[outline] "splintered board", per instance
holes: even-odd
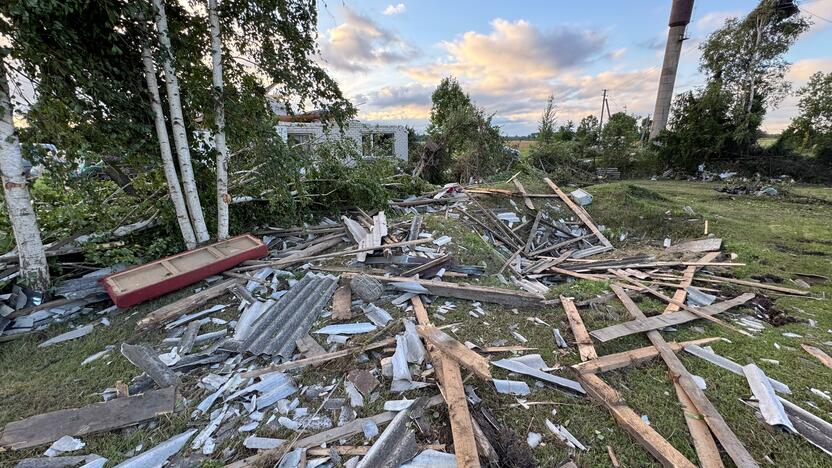
[[[268,251],[266,245],[252,235],[246,234],[152,262],[104,277],[101,281],[114,303],[119,307],[128,307],[179,289],[231,268],[244,261],[264,257]]]

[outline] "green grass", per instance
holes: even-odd
[[[617,249],[609,256],[658,251],[665,236],[677,241],[702,236],[705,218],[712,233],[725,239],[723,251],[736,253],[745,266],[732,271],[740,277],[765,274],[781,277],[787,287],[795,273],[813,273],[832,277],[832,242],[828,236],[832,221],[832,189],[812,186],[794,187],[780,198],[732,197],[716,192],[713,184],[678,182],[624,181],[587,187],[596,200],[587,208],[597,222],[606,226]],[[138,307],[112,318],[112,327],[97,327],[94,333],[80,339],[44,349],[35,347],[45,339],[67,330],[65,326],[52,327],[44,334],[0,344],[0,425],[46,411],[80,406],[101,400],[97,393],[119,380],[127,382],[139,372],[116,352],[85,367],[79,364],[85,357],[133,336],[135,322],[150,311],[188,292],[184,291]],[[718,335],[732,340],[713,344],[715,351],[742,364],[755,362],[771,376],[788,384],[793,392],[790,400],[831,421],[832,404],[810,393],[809,388],[832,389],[832,372],[799,348],[800,343],[810,343],[832,353],[823,343],[832,340],[832,306],[826,301],[770,295],[778,307],[802,319],[812,318],[819,323],[815,329],[803,322],[766,330],[755,338],[741,336],[711,323],[696,322],[664,335],[670,342]],[[605,446],[611,445],[624,466],[656,466],[656,462],[617,425],[604,408],[588,399],[574,396],[494,367],[494,378],[524,379],[533,390],[528,401],[551,401],[555,404],[518,408],[514,397],[497,394],[490,385],[472,377],[465,382],[473,385],[498,420],[516,431],[523,440],[529,430],[544,434],[544,444],[533,451],[540,466],[560,466],[571,454],[549,434],[543,421],[547,418],[566,427],[591,450],[575,455],[578,466],[610,466]],[[755,419],[753,410],[738,400],[751,394],[744,379],[684,353],[679,356],[690,371],[708,381],[706,394],[759,463],[767,456],[779,466],[809,467],[829,465],[828,456],[796,436],[772,432]],[[572,339],[568,323],[560,306],[518,310],[484,303],[488,316],[476,320],[467,314],[473,308],[465,301],[452,301],[459,305],[442,324],[459,322],[460,326],[449,332],[459,340],[485,344],[501,340],[520,345],[509,333],[513,325],[551,366],[564,366],[557,374],[570,377],[569,365],[580,362],[574,347],[565,353],[555,348],[551,328],[527,319],[536,316]],[[654,428],[692,461],[697,459],[664,364],[655,362],[602,375],[605,381],[617,389],[636,412],[648,416]],[[147,448],[184,429],[192,408],[204,394],[195,388],[196,380],[207,371],[203,369],[186,378],[183,393],[190,407],[169,418],[160,418],[152,429],[126,430],[82,437],[88,445],[81,453],[97,453],[117,462],[141,442]],[[454,237],[450,248],[462,263],[485,264],[491,274],[501,267],[492,247],[473,231],[441,213],[426,217],[425,229]],[[375,367],[378,355],[366,363],[340,359],[297,375],[302,384],[338,382],[350,369]],[[589,330],[629,320],[623,308],[613,303],[580,310]],[[551,297],[563,294],[582,299],[602,292],[604,283],[580,281],[552,288]],[[601,355],[648,345],[646,338],[636,335],[595,346]],[[434,425],[433,440],[451,444],[444,408],[429,412]],[[386,391],[390,382],[382,382],[380,398],[357,411],[360,417],[380,413],[384,399],[401,398]],[[46,447],[0,454],[0,466],[7,466],[21,458],[40,455]],[[644,299],[638,302],[647,315],[663,309],[659,301]],[[236,435],[217,448],[235,447],[241,457],[251,454],[240,447],[241,435]],[[540,181],[522,180],[529,192],[544,193],[548,190]],[[812,287],[813,296],[832,295],[832,283]],[[289,437],[288,431],[259,429],[258,436]],[[157,346],[164,334],[155,332],[140,340]],[[478,284],[502,286],[490,274]],[[801,340],[781,336],[786,330],[804,335]],[[302,399],[302,405],[314,410],[320,402]],[[780,366],[763,363],[760,358],[779,359]],[[399,309],[388,308],[395,318],[404,316]],[[684,206],[692,207],[696,216],[685,214]],[[224,319],[235,316],[235,309],[225,312]],[[691,326],[705,328],[705,334],[696,333]],[[446,301],[439,297],[429,310]],[[820,407],[820,412],[806,404],[807,400]],[[618,241],[621,232],[627,232],[626,241]],[[346,443],[363,443],[360,436]],[[435,388],[420,393],[433,394]]]

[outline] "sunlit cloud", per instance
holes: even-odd
[[[368,71],[373,65],[383,65],[407,62],[418,55],[418,50],[390,31],[382,27],[369,17],[360,14],[348,7],[343,7],[344,21],[337,26],[327,31],[321,45],[321,52],[326,62],[336,68],[349,71]]]

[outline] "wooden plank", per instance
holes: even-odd
[[[535,210],[536,209],[532,201],[529,197],[524,187],[519,180],[515,178],[513,181],[514,184],[523,197],[524,203],[527,208],[531,210]]]
[[[336,290],[333,295],[332,316],[332,320],[350,320],[352,317],[351,307],[352,297],[351,287],[349,281],[344,280],[340,286]]]
[[[176,373],[160,360],[157,353],[146,346],[140,345],[133,345],[126,343],[122,343],[120,351],[125,358],[131,363],[142,370],[161,388],[181,385],[181,381]]]
[[[604,236],[594,223],[591,218],[585,210],[577,205],[552,181],[548,177],[543,179],[549,186],[559,197],[596,236],[603,245],[607,247],[612,247],[612,245],[608,239]]]
[[[580,374],[579,379],[582,385],[591,397],[606,407],[623,429],[640,445],[665,467],[678,467],[695,468],[695,465],[677,450],[664,438],[650,426],[645,423],[631,408],[627,406],[619,393],[594,374]]]
[[[647,332],[647,337],[657,349],[668,367],[672,380],[678,383],[707,424],[713,434],[738,467],[751,467],[758,466],[756,462],[727,424],[684,366],[679,358],[669,347],[658,331],[654,330]],[[645,319],[644,314],[622,289],[616,285],[611,285],[613,292],[617,295],[631,315],[637,319]]]
[[[719,449],[707,424],[698,412],[695,406],[679,383],[675,381],[673,383],[677,398],[681,405],[687,426],[693,440],[693,444],[702,468],[720,468],[724,466],[719,453]]]
[[[818,359],[822,364],[831,369],[832,369],[832,357],[831,357],[820,349],[806,344],[801,344],[801,347],[808,353],[812,355]]]
[[[490,381],[492,378],[488,360],[482,356],[471,350],[461,343],[437,328],[431,325],[419,325],[417,329],[422,338],[440,350],[446,358],[455,361],[464,367],[470,370],[483,379]]]
[[[674,300],[655,289],[649,287],[628,275],[621,270],[611,270],[610,271],[620,278],[642,288],[642,290],[647,292],[656,297],[670,304],[675,304],[676,306],[702,318],[732,330],[738,333],[750,337],[754,337],[750,333],[739,329],[725,322],[718,318],[700,312],[700,308],[696,307],[689,307],[682,302]]]
[[[416,266],[412,268],[401,273],[401,276],[408,277],[420,273],[424,271],[442,264],[448,261],[452,258],[451,255],[445,255]]]
[[[228,293],[228,289],[241,282],[241,280],[233,278],[209,287],[199,292],[175,301],[148,314],[136,324],[136,328],[142,330],[152,328],[160,325],[165,322],[185,314],[202,305],[210,300]]]
[[[783,293],[795,295],[805,296],[810,294],[810,292],[805,290],[800,290],[754,281],[712,275],[707,277],[702,278],[702,281],[715,280],[723,282],[747,286],[755,288],[770,290]]]
[[[332,360],[375,349],[381,348],[395,344],[395,338],[389,338],[364,346],[359,346],[328,353],[322,355],[300,359],[279,364],[272,364],[263,368],[252,370],[241,374],[241,378],[251,378],[273,372],[282,372],[307,366],[318,364]]]
[[[600,373],[640,364],[651,360],[659,356],[658,350],[653,345],[644,347],[613,354],[604,355],[593,360],[579,363],[572,366],[576,371],[584,373]],[[685,346],[695,345],[702,346],[721,340],[716,337],[711,337],[678,343],[673,341],[668,343],[672,351],[677,352],[681,352]]]
[[[717,445],[707,424],[698,412],[690,398],[678,382],[674,380],[673,384],[676,394],[682,408],[686,423],[692,439],[700,464],[704,468],[720,468],[724,467]],[[687,294],[686,288],[691,285],[694,276],[699,267],[695,266],[688,266],[685,270],[679,287],[674,294],[673,299],[683,303]],[[709,252],[700,259],[701,262],[710,262],[721,254],[717,252]],[[662,313],[666,314],[675,312],[679,310],[679,306],[670,302]],[[648,333],[658,333],[656,330]]]
[[[517,307],[541,307],[544,296],[521,291],[478,286],[462,283],[454,283],[442,281],[416,279],[404,277],[369,275],[383,283],[400,282],[414,282],[425,288],[432,295],[468,300],[502,304]],[[345,276],[355,276],[350,274]]]
[[[417,321],[418,325],[430,325],[430,320],[427,311],[422,301],[420,296],[417,295],[413,297],[412,296],[411,301]]]
[[[454,449],[457,466],[463,468],[476,468],[480,467],[475,436],[471,416],[468,409],[468,403],[465,394],[459,367],[456,363],[454,357],[435,349],[432,356],[432,361],[440,360],[442,364],[442,385],[443,395],[447,404],[454,444]]]
[[[592,343],[590,336],[572,299],[561,295],[560,300],[566,313],[569,323],[577,344],[581,360],[586,361],[598,358],[597,354]]]
[[[162,389],[148,392],[134,396],[115,399],[78,408],[61,410],[37,415],[18,421],[6,425],[0,438],[0,447],[15,450],[51,443],[65,435],[76,437],[126,427],[174,411],[176,392],[175,387],[167,387]]]
[[[698,268],[697,266],[687,266],[683,274],[679,287],[675,292],[672,298],[674,301],[681,302],[685,301],[687,293],[686,288],[690,286],[692,283],[693,278]],[[703,262],[711,262],[721,254],[718,252],[712,252],[705,255],[700,261]],[[671,302],[666,306],[664,313],[676,312],[680,309],[678,305]]]
[[[589,332],[593,337],[603,342],[637,333],[645,332],[670,326],[675,326],[695,320],[701,317],[687,311],[681,311],[672,313],[659,315],[614,325]],[[714,315],[725,311],[731,308],[744,304],[755,296],[753,293],[745,293],[732,299],[713,304],[709,306],[705,306],[698,308],[698,312],[710,315]]]

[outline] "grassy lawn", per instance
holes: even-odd
[[[732,197],[715,191],[711,183],[623,181],[585,188],[596,198],[587,211],[611,232],[609,236],[617,248],[609,256],[658,251],[665,236],[675,241],[702,236],[706,218],[711,232],[724,239],[723,251],[736,253],[745,266],[733,270],[738,277],[774,275],[790,286],[795,273],[812,273],[832,277],[832,188],[796,187],[780,198]],[[63,327],[51,327],[45,334],[0,344],[0,425],[38,413],[101,401],[99,393],[119,380],[127,382],[140,372],[117,353],[82,367],[80,363],[85,357],[133,336],[135,322],[150,311],[183,295],[184,291],[135,308],[111,318],[112,324],[80,339],[44,349],[35,346],[45,339],[67,330]],[[770,327],[752,339],[709,323],[694,322],[664,336],[671,342],[719,335],[731,341],[712,344],[715,351],[742,364],[756,362],[767,374],[791,386],[791,401],[830,421],[831,403],[809,392],[810,387],[832,391],[832,372],[800,348],[801,343],[813,344],[832,354],[832,348],[822,343],[832,341],[832,306],[829,301],[768,295],[779,308],[801,321],[781,327]],[[571,455],[546,429],[545,419],[564,425],[590,449],[574,457],[579,466],[610,466],[606,446],[611,446],[625,467],[656,466],[653,458],[631,440],[604,409],[587,399],[535,384],[534,379],[512,376],[526,381],[533,390],[527,401],[549,403],[522,408],[514,397],[497,394],[491,385],[471,377],[468,381],[499,421],[513,429],[524,444],[528,431],[544,434],[543,444],[532,452],[540,466],[558,466]],[[682,352],[681,359],[691,372],[704,378],[709,386],[705,393],[758,462],[768,457],[778,466],[810,467],[829,466],[830,458],[797,436],[770,431],[754,417],[754,411],[738,399],[751,396],[746,380]],[[574,347],[564,354],[555,347],[551,328],[527,319],[534,316],[559,329],[569,341],[572,337],[563,311],[559,306],[517,311],[484,303],[488,316],[476,320],[467,314],[473,307],[465,301],[454,301],[459,307],[448,314],[446,323],[460,323],[451,333],[461,341],[489,344],[497,340],[519,345],[509,332],[512,326],[529,341],[525,346],[537,347],[549,366],[568,366],[580,361]],[[696,461],[694,449],[664,363],[654,361],[643,366],[603,374],[604,380],[618,390],[637,413],[647,415],[653,427],[691,460]],[[207,370],[203,369],[183,379],[189,408],[152,426],[81,438],[88,444],[80,453],[97,453],[116,462],[125,459],[125,453],[142,443],[145,449],[184,429],[192,408],[204,394],[194,384]],[[439,213],[428,217],[425,228],[454,237],[453,250],[463,262],[487,264],[489,274],[501,268],[492,248],[469,229]],[[298,375],[300,383],[337,383],[350,368],[372,368],[374,361],[364,364],[340,360]],[[613,301],[608,305],[580,310],[589,330],[629,320],[622,307]],[[595,346],[600,356],[650,344],[644,336],[632,336]],[[581,282],[560,286],[554,292],[585,298],[600,291],[602,284]],[[432,437],[449,444],[446,410],[439,408],[431,412],[435,424]],[[0,454],[0,466],[13,465],[13,460],[42,454],[45,446],[30,450]],[[384,399],[401,398],[383,391],[379,399],[358,410],[359,417],[379,413]],[[227,447],[235,447],[242,456],[250,453],[240,446],[241,436],[232,437],[217,447],[216,455]],[[638,303],[647,315],[663,310],[663,304],[644,299]],[[529,192],[548,193],[548,188],[539,181],[522,181]],[[832,284],[812,286],[813,297],[832,295]],[[258,435],[288,438],[288,432],[259,430]],[[142,341],[155,345],[164,337],[159,333],[146,336]],[[493,367],[494,378],[509,378],[507,371]],[[479,284],[500,285],[493,276],[481,279]],[[234,318],[237,307],[230,307],[222,318]],[[447,300],[439,297],[429,308],[431,312]],[[787,330],[804,336],[790,339],[781,335]],[[302,405],[315,409],[320,402],[302,400]],[[389,307],[394,317],[402,317],[401,310]],[[697,215],[685,214],[684,207],[689,205]],[[767,364],[762,358],[778,360],[780,365]],[[808,318],[817,321],[817,328],[808,327]],[[733,297],[739,290],[726,290],[724,295]],[[570,377],[566,368],[554,373]],[[705,334],[697,333],[692,327],[703,327]],[[362,436],[347,443],[363,443]],[[215,302],[229,303],[229,297]]]

